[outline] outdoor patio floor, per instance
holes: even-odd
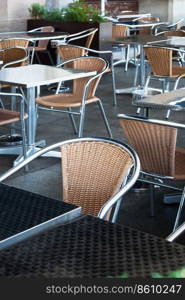
[[[174,220],[178,206],[177,204],[168,205],[163,203],[163,195],[164,191],[156,187],[155,212],[155,217],[150,217],[150,207],[148,189],[140,191],[133,189],[124,197],[118,220],[119,223],[139,229],[143,231],[152,233],[155,235],[165,237],[172,231]],[[57,159],[43,158],[32,164],[28,173],[21,171],[4,182],[7,184],[57,199],[62,199],[61,191],[62,187],[60,173],[60,165]],[[113,106],[113,100],[111,78],[111,74],[106,74],[100,83],[97,94],[102,100],[113,134],[114,139],[125,141],[125,137],[116,117],[118,113],[136,114],[136,107],[132,105],[132,99],[131,95],[117,95],[118,104],[117,107]],[[39,114],[37,133],[37,140],[44,139],[48,145],[68,139],[75,138],[69,118],[67,114],[63,114],[41,110]],[[84,137],[93,136],[107,137],[107,133],[97,107],[95,104],[87,106],[85,124]],[[135,67],[130,66],[128,72],[124,72],[123,67],[116,67],[117,87],[127,87],[132,85],[134,75]],[[10,168],[15,157],[11,156],[0,156],[0,170],[1,174]],[[184,112],[172,112],[170,119],[171,120],[185,123]],[[165,110],[156,110],[151,111],[151,117],[162,118],[165,116]],[[182,146],[184,143],[184,133],[180,132],[178,139],[178,144]],[[2,134],[8,132],[7,129],[1,129]],[[41,93],[46,93],[48,88],[44,88]],[[180,242],[185,244],[182,238]],[[171,191],[165,191],[166,194]]]

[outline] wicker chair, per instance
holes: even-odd
[[[154,215],[153,203],[154,197],[154,185],[157,185],[183,191],[171,184],[161,183],[161,180],[172,180],[176,181],[181,180],[185,180],[185,148],[180,148],[176,146],[176,141],[178,128],[185,129],[185,125],[181,124],[164,121],[136,117],[120,114],[118,116],[120,123],[129,142],[133,149],[137,152],[141,162],[141,173],[140,180],[150,184],[151,192],[151,215]],[[177,228],[181,214],[182,206],[184,200],[182,196],[174,227],[174,231]]]
[[[15,47],[11,48],[9,48],[1,50],[0,51],[0,60],[4,61],[3,62],[3,64],[1,68],[16,67],[23,66],[27,64],[28,62],[28,56],[27,52],[25,48]],[[10,87],[12,85],[4,84],[0,84],[0,90],[4,88]]]
[[[127,45],[123,46],[113,46],[112,50],[113,52],[113,59],[116,53],[119,48],[121,48],[121,59],[120,59],[116,61],[116,58],[114,61],[114,66],[118,65],[122,63],[125,63],[125,71],[129,70],[128,69],[128,65],[130,58],[130,45]],[[114,23],[116,24],[112,24],[112,40],[114,40],[122,38],[128,36],[129,32],[129,27],[123,24],[118,24]]]
[[[1,50],[0,51],[0,56],[3,62],[2,69],[4,68],[13,67],[23,66],[28,64],[28,54],[25,48],[17,47],[11,47],[13,48],[9,48]]]
[[[173,23],[168,25],[162,25],[156,26],[156,30],[157,29],[155,33],[157,34],[164,31],[168,31],[172,30],[172,31],[176,30],[180,30],[181,28],[181,24],[184,20],[184,18],[182,18]]]
[[[139,175],[140,167],[140,163],[136,153],[128,146],[114,140],[98,138],[82,138],[61,142],[50,146],[36,153],[14,168],[13,168],[0,177],[0,182],[36,158],[56,148],[61,148],[62,166],[63,190],[63,200],[70,203],[82,207],[83,213],[92,215],[104,219],[111,218],[112,223],[116,221],[117,214],[121,203],[122,197],[132,186],[136,181]],[[113,205],[117,204],[113,214],[110,215],[110,210],[115,206]]]
[[[0,41],[0,49],[4,49],[8,48],[17,47],[28,48],[29,44],[30,41],[26,39],[15,38],[13,39],[5,39]]]
[[[175,79],[174,89],[173,87],[174,90],[178,88],[179,81],[183,78],[185,77],[185,67],[175,64],[173,64],[173,53],[176,51],[179,55],[183,55],[184,51],[180,49],[168,48],[163,47],[145,46],[144,49],[149,63],[151,67],[152,72],[147,78],[145,86],[145,91],[147,95],[148,86],[151,79],[158,80],[162,81],[162,91],[163,93],[169,91],[169,85],[170,81],[174,81]],[[169,117],[168,115],[167,118]]]
[[[0,92],[0,97],[16,97],[19,101],[20,99],[20,112],[4,109],[0,109],[0,126],[4,126],[8,125],[12,123],[19,122],[21,123],[21,127],[22,143],[22,147],[23,157],[26,158],[26,139],[25,124],[24,120],[28,117],[27,114],[24,113],[24,97],[20,94],[8,93]]]
[[[16,47],[25,48],[27,50],[29,58],[30,63],[31,63],[33,59],[32,60],[34,53],[34,42],[26,39],[16,38],[12,38],[14,39],[5,39],[0,41],[0,49],[14,48]]]
[[[85,106],[92,103],[97,103],[100,109],[103,118],[105,123],[106,128],[110,137],[112,137],[112,134],[100,99],[95,96],[95,93],[99,82],[103,74],[107,71],[108,67],[108,63],[104,59],[97,57],[81,57],[65,62],[60,66],[70,63],[68,62],[73,63],[74,69],[78,69],[90,71],[96,71],[97,73],[96,75],[90,78],[89,77],[77,79],[73,81],[73,93],[58,94],[40,97],[36,99],[36,103],[40,106],[62,112],[61,108],[62,109],[68,109],[69,115],[71,119],[75,133],[77,133],[77,129],[74,120],[73,115],[80,115],[80,123],[78,132],[78,136],[81,137],[83,136],[83,132],[85,112]],[[70,108],[80,108],[79,112],[72,112]],[[57,94],[60,89],[60,85],[59,84],[57,91]]]
[[[42,53],[46,53],[48,55],[51,65],[54,65],[54,63],[51,55],[48,49],[47,49],[49,42],[49,40],[39,40],[37,46],[34,47],[34,54],[36,58],[40,65],[41,63],[41,62],[39,54]],[[44,26],[46,27],[41,27],[33,29],[28,31],[29,33],[36,32],[54,32],[55,30],[53,26]],[[32,63],[34,58],[35,57],[32,57]]]
[[[90,54],[92,53],[96,54],[100,56],[106,56],[107,58],[110,62],[110,67],[107,71],[107,72],[111,72],[112,76],[113,94],[113,105],[117,105],[116,91],[115,82],[115,76],[114,67],[116,63],[114,65],[113,58],[113,54],[111,50],[104,51],[100,51],[92,49],[85,47],[73,45],[60,45],[58,51],[60,51],[60,56],[63,62],[69,60],[69,59],[73,59],[79,57],[88,56],[89,52]],[[66,66],[73,68],[73,64],[72,63],[70,63]]]
[[[89,48],[91,45],[96,32],[98,31],[98,28],[91,28],[77,33],[71,34],[66,38],[66,43],[69,44],[72,42],[73,44],[77,42],[77,46],[79,44],[79,40],[82,40],[83,44],[83,46]]]

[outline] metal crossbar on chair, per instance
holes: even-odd
[[[60,89],[60,83],[59,85],[56,94],[47,96],[39,97],[36,99],[36,103],[38,104],[40,108],[44,107],[44,109],[48,108],[50,110],[52,107],[52,110],[57,111],[68,113],[72,121],[73,127],[75,134],[78,130],[78,136],[81,137],[83,136],[84,123],[85,113],[85,109],[86,105],[93,103],[97,103],[101,112],[107,131],[109,136],[112,137],[112,133],[101,101],[95,94],[98,84],[103,74],[107,72],[108,68],[108,62],[101,58],[97,57],[81,57],[64,62],[59,67],[72,63],[74,69],[78,69],[90,71],[96,71],[97,74],[94,76],[84,78],[80,78],[73,81],[73,92],[71,93],[57,94]],[[79,128],[77,131],[76,125],[74,121],[74,115],[80,115],[80,121]],[[78,112],[70,110],[73,108],[79,108]],[[62,111],[65,109],[66,107],[67,111]]]
[[[61,149],[63,188],[63,200],[81,207],[84,214],[88,214],[112,221],[112,222],[116,222],[123,195],[133,186],[139,176],[140,164],[137,154],[127,145],[114,140],[102,138],[82,138],[71,140],[63,141],[45,148],[39,151],[4,174],[0,176],[0,182],[1,182],[38,157],[44,156],[47,153],[57,148]]]

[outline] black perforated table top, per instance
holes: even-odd
[[[52,199],[44,196],[19,189],[2,184],[0,184],[0,242],[3,240],[23,231],[31,228],[37,225],[57,217],[65,214],[65,213],[74,211],[77,207],[73,205],[66,203],[62,201]]]
[[[77,220],[50,230],[21,243],[0,252],[0,276],[11,277],[22,277],[33,278],[37,277],[54,278],[58,278],[87,277],[91,278],[106,277],[118,277],[123,273],[128,275],[128,277],[150,277],[152,273],[157,272],[164,274],[182,267],[185,262],[185,247],[178,244],[166,242],[164,239],[120,225],[110,223],[91,216],[82,216]]]

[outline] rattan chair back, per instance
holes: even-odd
[[[25,39],[20,39],[16,38],[18,39],[5,39],[0,41],[0,49],[4,49],[8,48],[17,47],[28,48],[29,42],[29,40]]]
[[[92,33],[88,35],[86,39],[85,44],[84,46],[88,48],[90,48],[91,45],[94,37],[97,30],[93,28],[91,32]]]
[[[111,139],[101,138],[81,138],[79,139],[69,140],[57,143],[40,150],[0,176],[0,182],[4,180],[32,161],[46,153],[55,149],[61,148],[63,184],[63,200],[81,207],[84,213],[93,215],[103,219],[110,217],[110,210],[116,205],[113,216],[111,214],[111,221],[115,223],[122,196],[133,186],[138,178],[140,170],[140,161],[135,151],[127,145]]]
[[[57,48],[57,50],[58,54],[62,61],[62,62],[79,57],[87,55],[87,51],[83,48],[71,45],[59,45]],[[66,67],[70,68],[72,67],[73,69],[73,63],[68,63],[70,64],[66,64]]]
[[[82,207],[84,213],[97,216],[101,208],[105,203],[109,199],[115,195],[118,192],[126,178],[130,169],[133,164],[133,160],[128,151],[116,145],[99,141],[78,141],[80,142],[67,144],[61,147],[62,159],[63,189],[63,200],[65,201]]]
[[[83,46],[87,48],[90,48],[92,42],[96,32],[98,31],[98,28],[92,28],[88,29],[78,33],[69,35],[69,37],[67,39],[67,43],[71,43],[72,41],[72,44],[77,43],[78,45],[78,40],[82,40],[83,42]]]
[[[140,159],[141,163],[141,169],[146,172],[155,174],[163,176],[167,176],[174,177],[175,173],[175,155],[177,132],[177,128],[156,124],[137,117],[137,120],[129,119],[129,116],[125,116],[119,115],[119,121],[130,144],[137,153]]]
[[[45,27],[36,28],[32,30],[28,31],[31,32],[54,32],[55,30],[56,29],[52,26],[43,26]],[[47,50],[47,45],[48,47],[49,40],[39,40],[36,48],[38,50]]]
[[[17,47],[15,48],[9,48],[5,49],[0,52],[1,53],[1,57],[3,61],[3,65],[2,68],[9,67],[16,67],[23,66],[28,64],[28,57],[27,52],[25,48],[21,48]]]
[[[112,38],[113,40],[116,39],[124,37],[126,37],[128,32],[128,27],[122,24],[112,24]]]
[[[172,76],[172,54],[173,50],[168,49],[170,48],[151,47],[146,46],[144,49],[148,60],[152,69],[153,75],[164,76]]]
[[[106,67],[107,66],[106,61],[98,57],[80,57],[82,58],[78,59],[73,62],[73,68],[76,69],[87,71],[95,71],[98,73],[97,74],[102,72]],[[89,77],[85,77],[87,78],[80,78],[73,81],[73,93],[77,98],[81,98],[83,97],[84,89],[86,84],[89,79]],[[93,98],[95,94],[98,84],[101,78],[101,75],[100,75],[92,81],[88,89],[88,93],[87,94],[86,99]]]

